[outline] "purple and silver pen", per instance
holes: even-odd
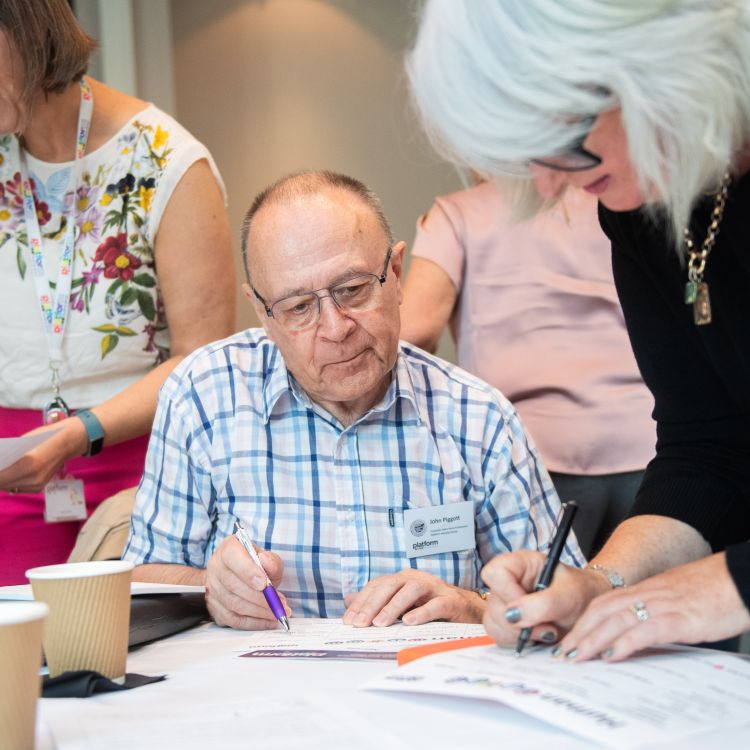
[[[271,611],[287,632],[290,631],[289,623],[285,611],[284,607],[272,583],[265,572],[255,548],[240,521],[236,519],[235,524],[235,535],[245,549],[256,564],[263,572],[266,577],[266,585],[262,592],[266,600]]]

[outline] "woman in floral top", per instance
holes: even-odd
[[[65,561],[74,543],[81,522],[45,522],[45,488],[52,477],[64,474],[83,480],[88,513],[104,498],[139,481],[159,387],[181,358],[200,345],[233,332],[235,280],[222,183],[208,151],[167,114],[83,75],[94,43],[79,28],[65,0],[4,0],[0,9],[0,135],[0,170],[0,437],[18,436],[42,426],[44,408],[53,395],[49,338],[40,312],[39,271],[41,257],[50,300],[55,300],[58,280],[66,273],[65,237],[72,221],[75,234],[69,266],[72,280],[62,336],[60,394],[72,411],[88,409],[104,431],[104,450],[94,457],[90,435],[82,418],[63,419],[56,434],[10,466],[0,469],[0,585],[23,582],[26,567]],[[24,206],[24,178],[29,188],[37,221],[29,223]],[[87,140],[82,130],[84,99],[94,100]],[[39,236],[41,252],[36,254],[34,237]]]

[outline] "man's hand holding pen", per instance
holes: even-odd
[[[274,629],[280,623],[269,607],[263,592],[269,578],[276,588],[280,584],[283,572],[283,562],[279,556],[270,551],[259,551],[263,570],[253,561],[237,538],[232,535],[223,540],[208,562],[206,576],[206,601],[209,612],[218,625],[248,630]],[[287,616],[292,614],[282,593],[278,594]]]

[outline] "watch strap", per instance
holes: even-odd
[[[75,416],[81,419],[86,430],[88,441],[88,448],[85,454],[87,456],[94,456],[101,452],[104,442],[104,431],[100,421],[91,411],[87,409],[75,411]]]

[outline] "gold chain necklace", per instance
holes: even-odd
[[[684,230],[684,244],[689,257],[688,264],[688,280],[685,286],[684,300],[686,304],[693,304],[694,325],[705,325],[710,323],[712,319],[710,299],[708,285],[703,279],[707,259],[715,243],[725,208],[731,177],[729,170],[724,173],[718,192],[716,194],[710,222],[707,233],[700,250],[696,250],[692,233],[687,226]]]

